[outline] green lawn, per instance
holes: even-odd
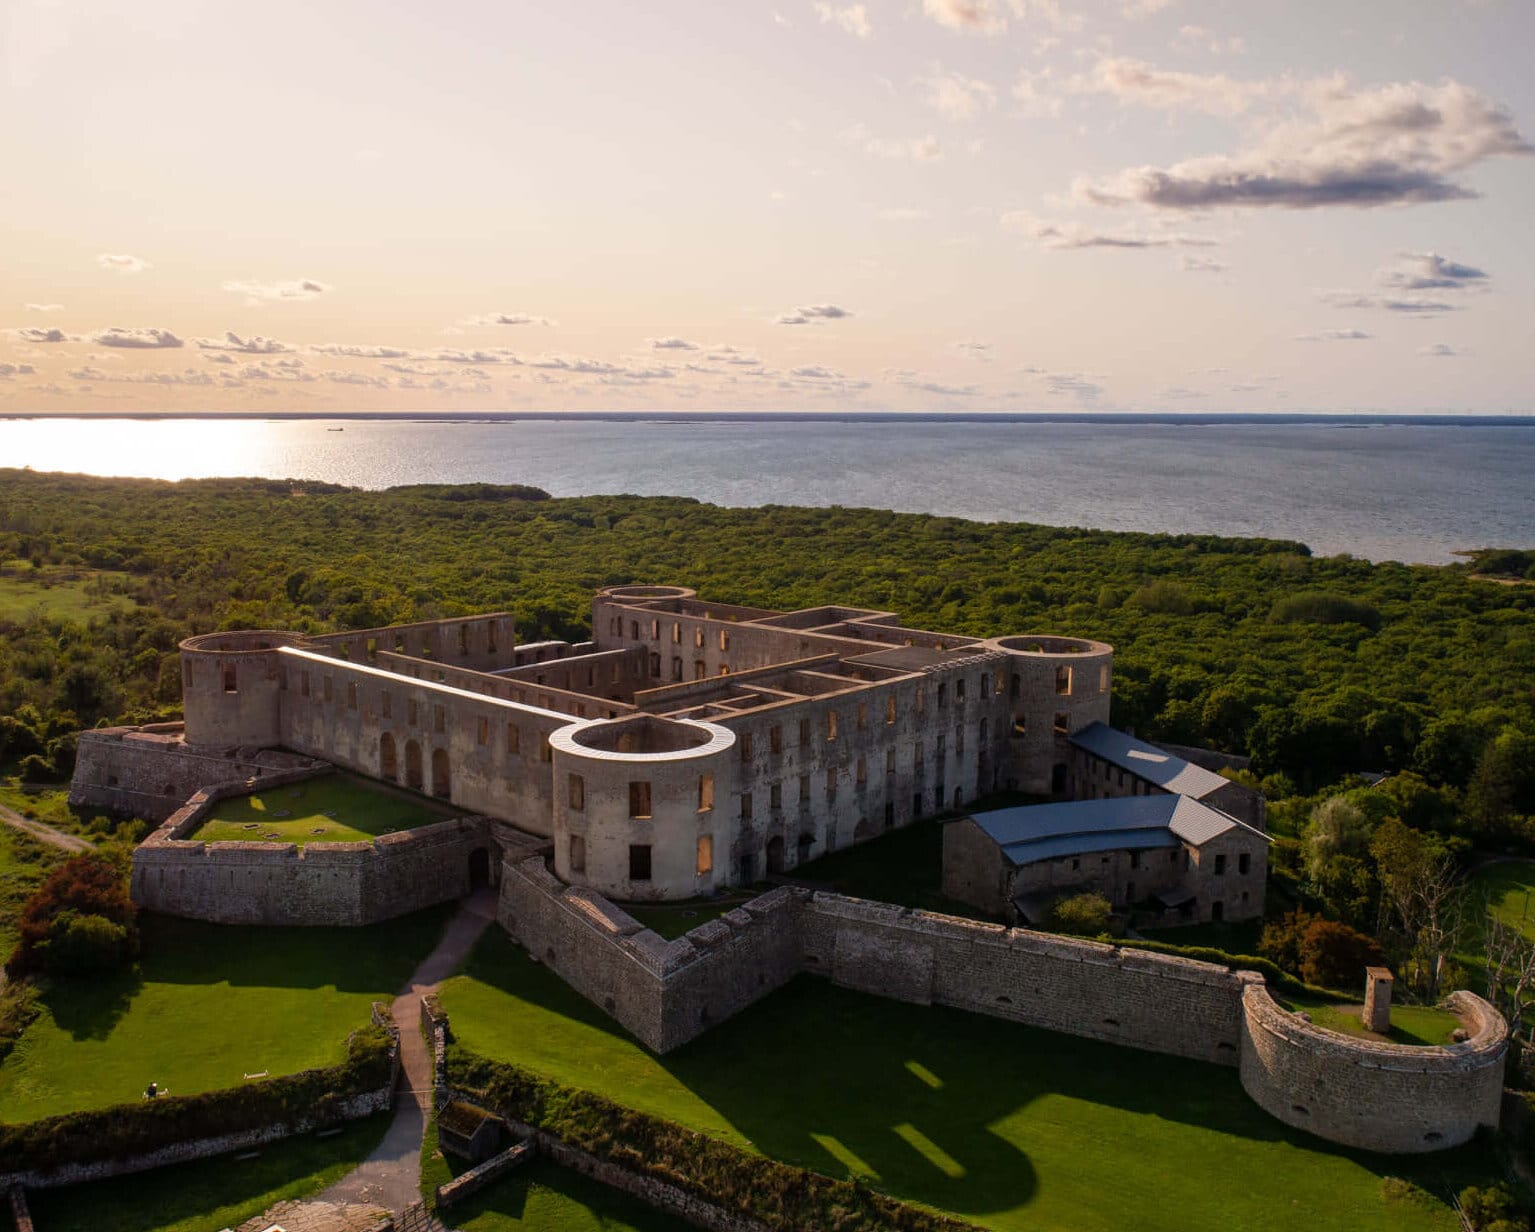
[[[417,796],[345,774],[335,774],[270,791],[228,799],[218,804],[191,839],[203,841],[267,841],[299,844],[370,841],[377,836],[430,824],[458,815],[454,810]]]
[[[128,574],[88,570],[47,568],[35,572],[28,568],[25,572],[0,574],[0,622],[21,622],[36,612],[49,619],[58,619],[86,623],[89,618],[134,605],[134,600],[108,589],[114,580],[127,578]]]
[[[1139,929],[1140,933],[1148,939],[1171,945],[1206,947],[1218,949],[1230,954],[1254,956],[1258,954],[1258,944],[1265,922],[1261,919],[1245,921],[1195,924],[1154,929]]]
[[[647,1205],[582,1176],[544,1160],[535,1160],[462,1202],[437,1212],[444,1223],[461,1232],[674,1232],[677,1223]],[[428,1131],[423,1145],[422,1192],[430,1204],[438,1186],[472,1166],[454,1157],[446,1157],[438,1150],[435,1121]]]
[[[28,1202],[37,1227],[52,1232],[204,1232],[233,1227],[280,1201],[311,1195],[347,1175],[381,1140],[391,1118],[383,1114],[348,1126],[341,1134],[322,1139],[307,1136],[263,1147],[257,1159],[240,1161],[224,1156],[65,1189],[29,1191]]]
[[[975,909],[946,898],[942,893],[942,822],[924,819],[854,846],[825,855],[791,871],[791,876],[846,895],[969,917],[981,916]]]
[[[368,1022],[372,1000],[391,1000],[439,938],[451,908],[436,908],[365,929],[241,928],[153,916],[143,917],[144,955],[138,973],[107,980],[60,983],[43,998],[43,1011],[0,1067],[0,1121],[21,1122],[65,1112],[137,1100],[151,1079],[175,1095],[239,1085],[246,1073],[286,1073],[341,1061],[347,1034]]]
[[[15,925],[24,902],[53,866],[62,861],[64,854],[51,846],[33,841],[12,828],[0,825],[0,963],[4,962],[16,943]]]
[[[1362,1005],[1357,1003],[1339,1003],[1287,996],[1280,999],[1280,1003],[1285,1009],[1306,1011],[1315,1025],[1355,1037],[1411,1045],[1442,1045],[1451,1043],[1451,1033],[1462,1025],[1456,1014],[1432,1007],[1395,1004],[1391,1007],[1391,1031],[1383,1037],[1365,1029],[1361,1017]]]
[[[707,921],[715,919],[748,901],[755,895],[751,892],[732,894],[723,894],[716,898],[664,904],[618,904],[643,925],[667,939],[678,938]]]
[[[1219,1226],[1231,1229],[1451,1230],[1457,1225],[1447,1207],[1383,1197],[1383,1179],[1401,1175],[1441,1195],[1474,1179],[1485,1162],[1474,1149],[1406,1161],[1347,1152],[1285,1127],[1257,1108],[1242,1091],[1235,1070],[1109,1046],[951,1010],[918,1007],[857,994],[807,976],[665,1059],[653,1056],[500,934],[493,931],[441,994],[460,1048],[518,1063],[722,1139],[830,1174],[863,1176],[892,1193],[998,1229],[1172,1230]]]
[[[1509,861],[1484,865],[1467,878],[1474,900],[1486,899],[1488,911],[1506,923],[1522,930],[1527,939],[1535,941],[1535,862]]]

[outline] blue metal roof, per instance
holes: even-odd
[[[1230,784],[1230,780],[1100,722],[1095,722],[1068,737],[1073,744],[1098,757],[1128,771],[1169,791],[1201,799]]]
[[[1015,865],[1103,851],[1175,848],[1185,843],[1197,846],[1236,827],[1249,828],[1223,813],[1183,795],[1154,795],[1066,802],[995,810],[972,815],[972,820],[997,843],[1005,857]]]

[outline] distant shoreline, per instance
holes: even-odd
[[[662,422],[886,422],[1069,423],[1127,425],[1147,424],[1178,425],[1266,425],[1535,427],[1535,414],[1482,415],[1390,413],[1212,412],[830,412],[649,410],[645,411],[395,411],[133,412],[5,412],[0,420],[96,420],[139,421],[181,420],[236,421],[385,421],[431,423],[489,423],[539,420]]]

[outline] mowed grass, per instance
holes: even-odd
[[[971,917],[982,916],[976,909],[944,897],[941,887],[943,822],[930,819],[919,821],[848,848],[822,856],[790,871],[790,876],[848,896]]]
[[[391,1118],[386,1114],[351,1124],[338,1135],[322,1139],[308,1135],[263,1147],[257,1159],[240,1161],[224,1156],[68,1188],[28,1191],[28,1201],[36,1226],[51,1232],[205,1232],[234,1227],[281,1201],[309,1196],[340,1179],[358,1165],[382,1139]]]
[[[1473,902],[1485,901],[1489,912],[1496,918],[1521,931],[1528,940],[1535,941],[1535,863],[1519,861],[1505,861],[1482,866],[1467,877]],[[1479,949],[1481,937],[1478,929],[1477,944]]]
[[[451,908],[437,908],[363,929],[243,928],[151,916],[143,917],[144,953],[138,972],[104,980],[58,982],[42,998],[43,1011],[0,1067],[0,1122],[22,1122],[71,1111],[137,1101],[151,1079],[174,1095],[238,1086],[248,1073],[284,1074],[341,1061],[349,1032],[369,1022],[371,1001],[392,999],[440,936]]]
[[[34,572],[29,568],[24,572],[8,572],[0,575],[0,622],[20,622],[37,613],[46,618],[85,622],[91,617],[134,606],[134,601],[126,596],[110,593],[103,589],[104,582],[129,576],[102,571],[46,569]]]
[[[541,1158],[535,1160],[481,1191],[439,1213],[439,1217],[458,1232],[640,1232],[673,1232],[678,1223],[643,1203]],[[435,1119],[424,1137],[422,1159],[422,1194],[431,1204],[437,1187],[473,1165],[439,1151]]]
[[[646,927],[667,939],[674,939],[682,936],[704,923],[717,918],[748,901],[754,896],[750,892],[724,895],[711,899],[703,899],[664,904],[618,904],[629,914]]]
[[[460,1048],[517,1063],[703,1132],[834,1176],[861,1176],[886,1191],[998,1229],[1166,1232],[1217,1226],[1234,1230],[1451,1230],[1458,1225],[1444,1204],[1388,1198],[1383,1181],[1402,1176],[1441,1196],[1474,1180],[1485,1161],[1474,1148],[1424,1158],[1396,1159],[1343,1151],[1278,1123],[1246,1098],[1235,1070],[1120,1048],[947,1009],[918,1007],[853,993],[807,975],[669,1057],[654,1057],[498,932],[486,936],[461,974],[444,985],[442,998]]]
[[[64,859],[64,853],[53,847],[31,840],[10,827],[0,825],[0,964],[9,955],[17,940],[16,923],[25,901],[53,867]]]
[[[219,803],[191,839],[201,841],[265,841],[300,844],[370,841],[381,835],[434,823],[458,815],[454,810],[409,793],[398,791],[345,774],[335,774],[278,789],[234,798]]]
[[[1362,1004],[1327,1002],[1286,996],[1279,1000],[1284,1008],[1305,1011],[1317,1026],[1359,1038],[1409,1045],[1445,1045],[1452,1042],[1451,1035],[1462,1024],[1455,1014],[1435,1007],[1394,1004],[1391,1008],[1391,1031],[1383,1036],[1367,1030],[1362,1020]]]

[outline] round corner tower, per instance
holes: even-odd
[[[277,651],[279,647],[301,645],[304,639],[292,633],[258,630],[211,633],[186,639],[180,645],[185,726],[184,739],[190,744],[250,747],[269,747],[281,744],[281,671]]]
[[[1008,768],[1005,777],[1019,790],[1038,795],[1062,795],[1067,789],[1070,759],[1069,735],[1095,722],[1109,723],[1113,647],[1093,640],[1041,635],[1021,635],[991,639],[986,646],[1007,655],[1007,688],[1013,729],[1008,744]]]

